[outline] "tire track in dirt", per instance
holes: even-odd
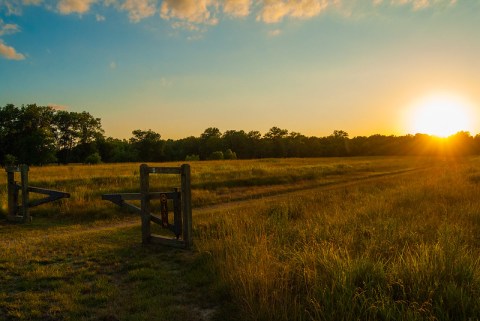
[[[200,214],[210,211],[218,211],[223,209],[253,205],[250,203],[265,202],[270,202],[284,197],[289,195],[294,196],[299,195],[304,192],[309,191],[318,190],[319,192],[332,190],[355,186],[391,178],[411,175],[430,170],[434,166],[429,166],[427,167],[421,167],[376,174],[369,175],[369,176],[353,178],[333,182],[329,182],[321,184],[317,184],[299,187],[292,187],[292,188],[279,191],[263,193],[218,204],[204,206],[193,208],[193,211]]]
[[[194,215],[200,215],[208,213],[212,211],[216,211],[247,206],[253,206],[261,202],[269,202],[277,200],[287,196],[298,196],[307,191],[312,191],[316,190],[320,192],[350,187],[397,177],[412,175],[432,169],[434,166],[429,166],[375,174],[363,177],[352,178],[338,181],[290,188],[279,191],[267,192],[218,204],[194,207],[193,212]],[[22,236],[22,242],[26,241],[30,238],[38,238],[40,233],[51,239],[62,238],[67,234],[70,238],[81,237],[90,234],[94,234],[108,232],[113,232],[119,229],[130,228],[141,224],[140,216],[135,217],[129,216],[116,222],[109,221],[103,222],[96,222],[95,224],[81,225],[70,226],[52,227],[36,232],[32,230]],[[4,242],[13,241],[20,241],[13,236],[10,241],[7,233],[4,236]]]

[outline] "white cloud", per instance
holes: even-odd
[[[25,59],[25,56],[23,54],[19,53],[17,53],[15,49],[12,47],[8,46],[5,44],[0,40],[0,56],[2,56],[7,59],[12,60],[21,60]]]
[[[19,32],[20,30],[19,26],[15,24],[8,24],[4,23],[2,19],[0,17],[0,36],[12,34]]]
[[[116,62],[112,61],[112,63],[111,61],[109,65],[110,69],[112,69],[113,70],[117,68],[117,66]]]
[[[162,18],[167,20],[174,19],[182,20],[189,23],[214,25],[218,23],[218,19],[214,16],[218,9],[218,5],[217,1],[211,0],[164,0],[162,4],[160,14]]]
[[[276,30],[272,30],[268,32],[268,35],[271,37],[275,37],[280,35],[281,34],[281,30],[279,29],[274,29]]]
[[[129,17],[130,21],[134,22],[138,22],[143,19],[151,16],[155,14],[156,10],[157,2],[156,0],[127,0],[121,5],[121,9],[126,11],[129,13]]]
[[[105,21],[106,17],[92,10],[93,5],[98,3],[116,10],[127,12],[129,20],[135,23],[159,13],[161,18],[170,21],[173,28],[201,32],[205,31],[207,26],[217,25],[221,17],[244,18],[252,15],[258,21],[268,24],[279,23],[286,19],[309,19],[317,16],[328,9],[340,12],[345,11],[344,17],[349,18],[357,13],[361,14],[365,3],[369,4],[371,10],[380,10],[388,6],[410,6],[415,11],[428,8],[432,9],[455,5],[458,0],[0,0],[0,10],[7,15],[20,15],[24,6],[40,5],[44,8],[65,15],[74,13],[81,14],[92,13],[98,21]],[[13,24],[6,24],[0,21],[0,36],[14,33],[18,31],[19,27]]]
[[[391,0],[391,4],[396,5],[411,5],[414,11],[423,9],[440,5],[455,5],[457,2],[457,0]],[[374,0],[374,3],[379,2],[377,3],[382,3],[382,1],[380,0]]]
[[[328,7],[328,0],[264,0],[263,7],[256,19],[268,23],[276,23],[282,21],[286,17],[291,17],[305,19],[313,17],[319,14]]]
[[[58,11],[62,14],[67,14],[76,13],[80,14],[87,13],[90,9],[91,5],[97,0],[60,0],[58,3],[57,7]]]
[[[224,13],[234,17],[245,17],[249,15],[252,2],[251,0],[225,0],[224,2],[223,9]]]

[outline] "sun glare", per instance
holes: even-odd
[[[412,105],[411,128],[414,133],[420,133],[432,135],[440,137],[447,137],[460,131],[472,131],[472,118],[470,104],[465,100],[457,96],[441,94],[437,94],[423,98]]]

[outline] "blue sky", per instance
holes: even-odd
[[[480,107],[480,18],[480,1],[472,0],[212,0],[0,0],[0,105],[35,103],[73,111],[87,111],[100,118],[108,136],[129,138],[133,129],[153,129],[165,138],[180,138],[192,135],[197,136],[207,127],[218,127],[222,132],[229,129],[258,130],[265,133],[272,125],[308,135],[325,136],[340,128],[353,135],[414,133],[409,125],[415,116],[412,106],[426,96],[451,94],[461,98],[459,109],[467,109],[472,122],[467,129],[476,135],[480,130],[477,114]]]

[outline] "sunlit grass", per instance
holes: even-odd
[[[72,198],[32,209],[33,222],[26,224],[0,224],[0,319],[13,320],[337,320],[477,320],[480,313],[480,201],[480,159],[377,158],[290,159],[191,163],[194,204],[194,251],[188,252],[155,246],[140,246],[140,219],[101,199],[103,193],[138,192],[139,182],[138,164],[52,166],[31,168],[30,181],[32,185],[71,192]],[[152,190],[163,190],[179,185],[178,177],[172,176],[152,175]],[[2,208],[6,212],[6,192],[4,184],[0,189]],[[378,176],[386,173],[404,173],[396,176]],[[205,204],[217,204],[217,207],[201,209]],[[414,168],[429,168],[421,171],[404,172]],[[244,201],[222,206],[225,201]],[[154,165],[179,166],[174,163]]]
[[[193,206],[209,205],[223,202],[261,196],[293,189],[300,189],[308,186],[326,184],[340,180],[348,180],[412,167],[425,166],[429,159],[393,157],[389,158],[374,157],[366,158],[290,159],[275,159],[232,161],[191,162]],[[69,192],[72,198],[40,207],[31,212],[32,216],[83,217],[83,219],[103,219],[118,215],[118,209],[112,210],[111,204],[101,200],[101,195],[109,193],[139,192],[139,163],[124,164],[92,165],[74,165],[31,167],[29,173],[29,185]],[[181,185],[178,175],[151,175],[151,189],[158,191],[170,190]],[[6,214],[7,208],[6,185],[1,185],[0,190],[1,211]],[[148,164],[154,166],[180,166],[181,163]],[[32,193],[30,198],[42,197]]]
[[[330,191],[308,192],[303,196],[228,212],[223,215],[213,214],[202,221],[206,226],[201,229],[197,243],[201,250],[211,254],[223,279],[229,284],[236,301],[241,303],[245,320],[302,320],[306,319],[325,320],[425,320],[476,320],[480,314],[480,250],[479,246],[480,224],[480,204],[475,200],[480,191],[478,184],[469,182],[472,172],[476,173],[480,163],[476,162],[468,164],[447,163],[422,175],[415,175]]]

